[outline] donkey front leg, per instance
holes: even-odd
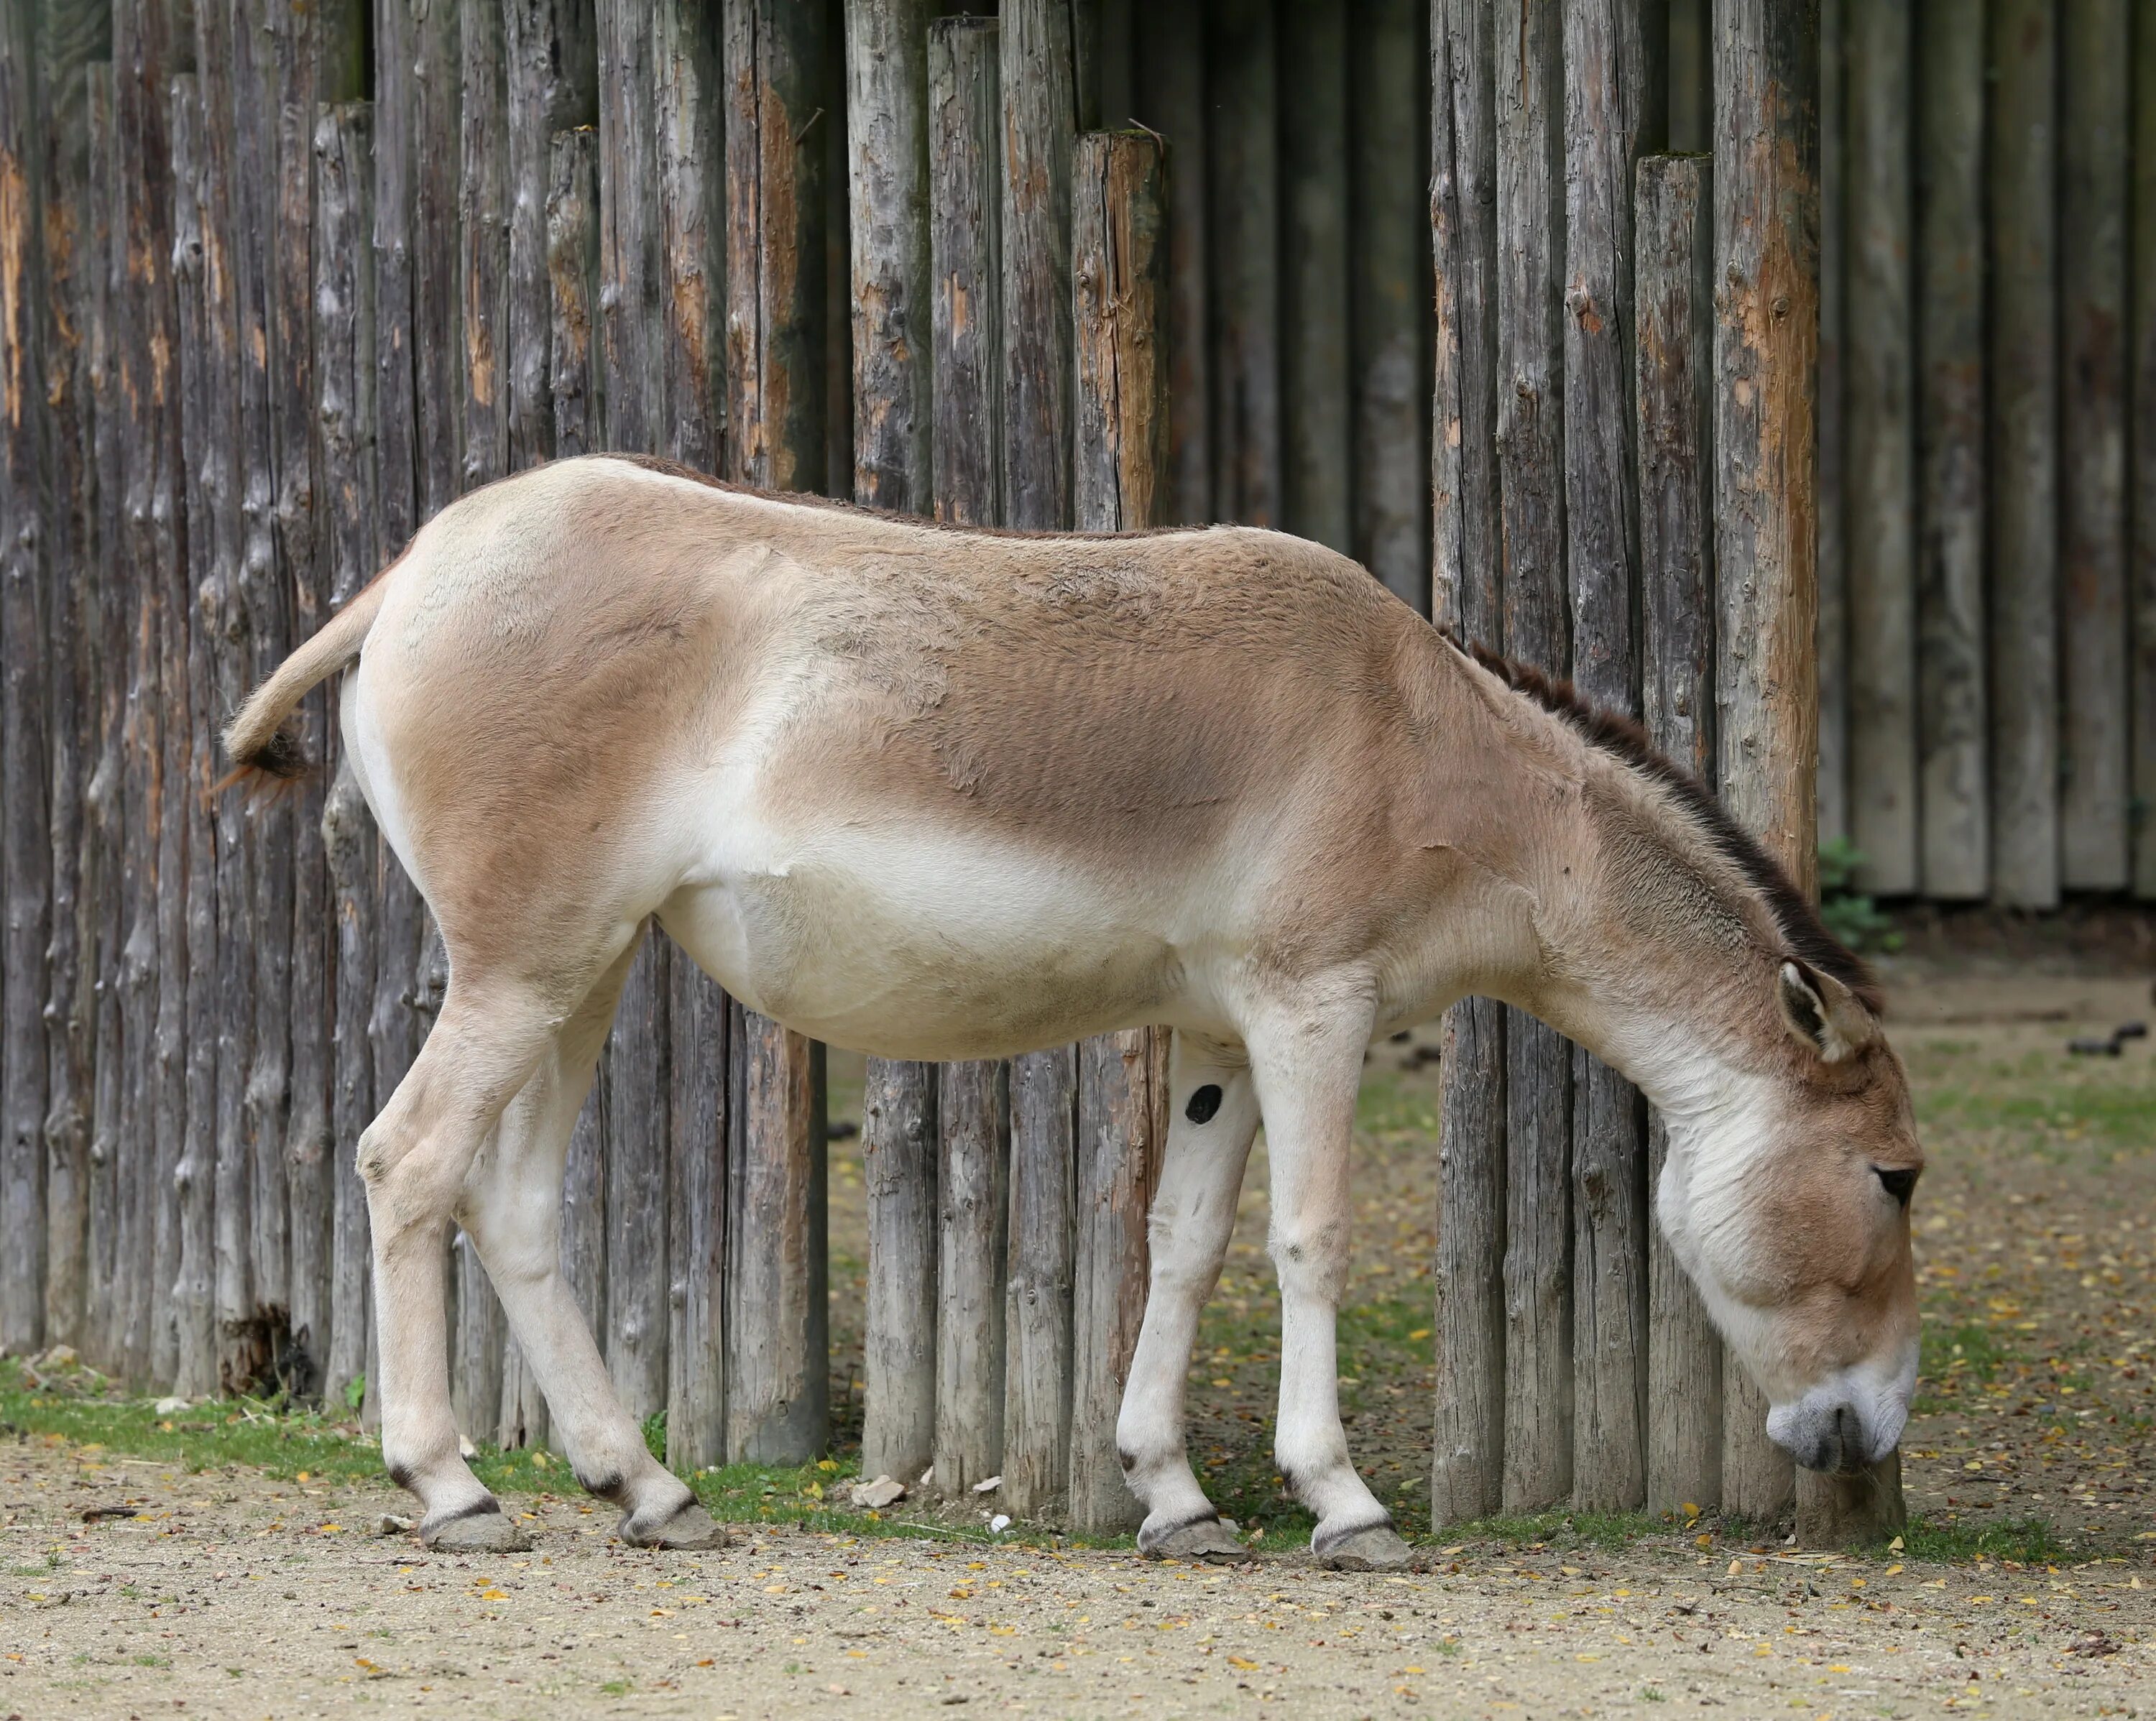
[[[559,1032],[557,1043],[505,1114],[494,1152],[483,1156],[469,1177],[460,1216],[481,1254],[520,1346],[547,1401],[556,1432],[581,1486],[623,1509],[619,1534],[632,1545],[693,1549],[723,1545],[725,1535],[685,1483],[656,1461],[616,1394],[589,1328],[561,1268],[559,1237],[563,1165],[571,1138],[639,938],[630,945]]]
[[[1317,1517],[1312,1547],[1322,1565],[1346,1570],[1396,1570],[1409,1562],[1409,1549],[1350,1461],[1337,1401],[1337,1310],[1349,1258],[1348,1160],[1356,1098],[1372,1022],[1368,1001],[1351,995],[1332,1009],[1283,1016],[1249,1036],[1253,1072],[1267,1134],[1272,1196],[1270,1246],[1281,1293],[1282,1343],[1276,1462],[1291,1491]]]
[[[390,1477],[416,1495],[424,1510],[421,1534],[428,1546],[456,1551],[516,1551],[530,1545],[462,1460],[447,1379],[443,1239],[469,1168],[553,1036],[542,1004],[517,988],[464,983],[453,970],[450,986],[435,1027],[385,1109],[363,1134],[357,1156],[368,1196],[383,1419],[381,1451]]]
[[[1170,1126],[1161,1176],[1149,1219],[1151,1276],[1143,1319],[1117,1420],[1117,1448],[1128,1484],[1147,1510],[1137,1539],[1141,1552],[1157,1557],[1240,1560],[1249,1554],[1207,1497],[1190,1469],[1185,1448],[1185,1380],[1203,1307],[1214,1289],[1234,1227],[1239,1194],[1259,1118],[1247,1063],[1241,1054],[1178,1032],[1172,1048]]]

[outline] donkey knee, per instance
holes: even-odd
[[[1269,1250],[1284,1293],[1297,1293],[1336,1303],[1344,1284],[1348,1253],[1347,1226],[1340,1221],[1276,1222],[1269,1237]]]

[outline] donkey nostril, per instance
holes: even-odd
[[[1845,1473],[1859,1469],[1864,1462],[1864,1447],[1861,1421],[1852,1406],[1844,1405],[1835,1408],[1834,1427],[1835,1468]]]

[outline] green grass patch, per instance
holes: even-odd
[[[1963,1564],[1981,1560],[2036,1565],[2054,1563],[2070,1555],[2071,1552],[2050,1525],[2035,1519],[1980,1527],[1937,1523],[1920,1516],[1912,1519],[1902,1534],[1901,1559],[1943,1564]],[[1873,1551],[1883,1555],[1888,1550],[1883,1543]]]

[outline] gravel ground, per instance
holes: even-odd
[[[372,1528],[402,1500],[387,1484],[316,1489],[243,1473],[151,1467],[32,1437],[0,1454],[8,1580],[0,1592],[0,1716],[119,1718],[172,1713],[239,1717],[440,1712],[473,1716],[916,1714],[964,1704],[1070,1717],[1245,1713],[1269,1703],[1283,1716],[1557,1715],[1717,1708],[1738,1714],[1917,1715],[1964,1707],[2003,1715],[2129,1715],[2156,1706],[2156,1587],[2118,1565],[2048,1571],[1761,1556],[1673,1535],[1614,1551],[1463,1546],[1439,1552],[1431,1573],[1383,1578],[1325,1573],[1286,1556],[1225,1570],[1147,1564],[1127,1554],[958,1545],[769,1529],[716,1555],[652,1555],[621,1547],[603,1511],[565,1498],[530,1501],[539,1547],[528,1557],[444,1560]],[[97,1507],[134,1514],[83,1521]]]
[[[520,1495],[540,1545],[524,1558],[440,1560],[376,1526],[407,1503],[385,1483],[307,1484],[235,1467],[192,1471],[20,1432],[0,1447],[0,1717],[274,1716],[437,1709],[476,1716],[910,1714],[969,1704],[1069,1717],[1199,1713],[1530,1716],[1713,1708],[1739,1715],[2156,1714],[2156,1047],[2128,1042],[2118,1058],[2067,1057],[2066,1040],[2152,1015],[2145,973],[2087,950],[2033,960],[2018,946],[1988,960],[1914,954],[1888,965],[1895,1036],[1911,1066],[1931,1163],[1915,1205],[1926,1332],[1925,1375],[1904,1457],[1911,1506],[1933,1533],[1918,1549],[1990,1547],[1993,1558],[1831,1558],[1676,1524],[1607,1546],[1563,1525],[1425,1546],[1433,1569],[1398,1578],[1324,1574],[1293,1551],[1307,1524],[1277,1490],[1268,1460],[1278,1310],[1262,1248],[1266,1213],[1260,1149],[1229,1265],[1193,1371],[1193,1446],[1221,1503],[1267,1527],[1264,1556],[1235,1570],[1148,1565],[1126,1553],[841,1535],[762,1524],[716,1555],[649,1555],[619,1545],[607,1511],[577,1498]],[[1410,1530],[1426,1529],[1434,1067],[1409,1044],[1373,1053],[1355,1172],[1361,1226],[1343,1326],[1343,1395],[1357,1458]],[[859,1183],[843,1143],[833,1156],[834,1311],[841,1404],[857,1332]],[[847,1071],[834,1059],[834,1111],[844,1115]]]

